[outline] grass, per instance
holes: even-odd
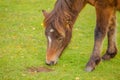
[[[93,40],[95,21],[95,11],[93,6],[87,5],[82,11],[79,16],[74,26],[73,32],[73,36],[70,44],[66,50],[64,52],[57,65],[49,67],[50,66],[45,65],[45,61],[46,43],[46,39],[44,33],[44,29],[42,25],[41,27],[41,24],[44,18],[41,12],[42,9],[46,9],[48,11],[52,10],[54,4],[56,0],[47,0],[49,1],[41,0],[9,0],[11,1],[5,0],[1,0],[0,3],[0,80],[78,80],[120,80],[120,52],[118,52],[118,55],[113,59],[109,61],[101,62],[99,66],[97,66],[96,70],[90,73],[85,72],[84,69],[85,65],[89,59],[93,46]],[[40,73],[30,73],[26,71],[26,68],[32,66],[36,66],[34,67],[40,66],[44,66],[49,68],[54,69],[54,71],[45,73],[44,72]],[[117,38],[118,50],[120,50],[120,35],[120,23],[119,25],[120,19],[120,15],[118,12],[117,15],[118,25]],[[106,52],[105,51],[107,46],[107,39],[105,39],[104,42],[102,50],[102,54]]]

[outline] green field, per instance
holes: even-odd
[[[54,4],[56,0],[0,0],[0,80],[120,80],[120,15],[118,12],[117,14],[117,18],[118,26],[117,33],[118,55],[113,59],[109,61],[105,61],[100,63],[101,64],[97,67],[95,71],[89,73],[84,71],[85,66],[87,62],[88,61],[92,51],[94,40],[94,35],[95,18],[95,12],[94,7],[88,5],[83,9],[78,18],[74,26],[73,31],[73,36],[71,42],[68,47],[64,52],[62,56],[59,60],[57,65],[51,66],[47,66],[45,63],[45,59],[47,42],[44,33],[45,28],[41,25],[42,23],[44,18],[41,11],[42,9],[46,9],[47,11],[51,11],[53,8]],[[54,70],[50,72],[28,72],[27,68],[29,67],[46,67],[52,69]],[[101,54],[102,55],[106,52],[107,44],[107,39],[105,38]]]

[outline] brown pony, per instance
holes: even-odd
[[[120,0],[57,0],[54,9],[49,13],[48,13],[44,10],[43,9],[43,13],[45,17],[44,22],[45,30],[45,34],[47,38],[48,43],[47,48],[46,60],[46,64],[51,65],[56,64],[57,61],[60,56],[65,48],[66,48],[70,41],[72,34],[72,30],[75,20],[76,22],[77,17],[80,12],[85,6],[86,4],[90,4],[95,7],[96,11],[96,25],[94,39],[94,46],[91,57],[86,66],[86,71],[91,71],[95,69],[96,65],[97,65],[100,63],[101,59],[106,60],[108,60],[114,57],[117,53],[116,40],[116,35],[115,37],[116,31],[116,11],[119,10],[120,10]],[[101,47],[103,40],[106,35],[107,35],[108,39],[108,47],[105,54],[101,58],[100,55]]]

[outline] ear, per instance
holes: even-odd
[[[45,18],[46,16],[47,18],[48,13],[44,10],[42,10],[42,12]]]

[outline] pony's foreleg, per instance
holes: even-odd
[[[115,57],[115,56],[117,53],[116,40],[116,18],[115,14],[114,14],[110,21],[109,30],[107,34],[108,40],[108,48],[105,55],[103,55],[102,59],[104,60],[108,60],[114,57]]]
[[[109,25],[109,21],[112,14],[113,14],[113,10],[115,9],[111,8],[103,8],[100,6],[96,6],[97,21],[95,32],[95,39],[93,51],[89,61],[88,62],[86,66],[86,71],[90,72],[91,71],[95,69],[96,65],[98,65],[99,64],[101,60],[100,53],[103,40],[108,30]]]

